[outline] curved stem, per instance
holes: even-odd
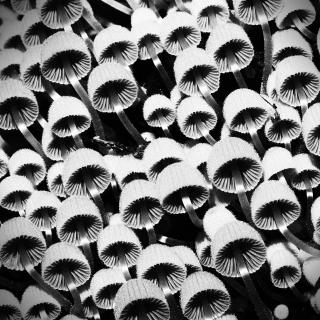
[[[30,276],[36,281],[41,288],[58,301],[65,310],[69,310],[71,305],[70,301],[67,299],[57,291],[55,290],[47,284],[46,284],[39,273],[34,269],[33,265],[32,265],[25,247],[21,246],[19,249],[19,253],[21,261],[21,263]]]
[[[205,127],[199,116],[198,115],[197,124],[196,122],[196,127],[201,134],[206,140],[210,145],[214,145],[216,142],[216,141],[211,135],[209,132],[210,131],[206,128]]]
[[[149,244],[153,244],[157,242],[157,237],[153,226],[150,220],[149,216],[149,212],[148,208],[144,207],[142,207],[141,210],[141,218],[144,226],[147,231],[148,235]]]
[[[227,58],[230,65],[232,71],[237,82],[239,87],[242,88],[248,88],[248,87],[244,78],[242,75],[242,74],[238,67],[235,54],[229,49],[227,49],[226,52]]]
[[[129,270],[128,267],[126,260],[125,255],[122,248],[120,246],[117,251],[117,253],[119,260],[119,266],[121,269],[123,273],[124,277],[127,281],[131,279],[132,278]]]
[[[171,138],[169,139],[173,139],[171,132],[170,133],[168,126],[164,123],[164,119],[163,114],[160,110],[158,111],[157,112],[157,118],[166,137]]]
[[[77,228],[78,233],[79,237],[78,241],[90,265],[92,270],[93,270],[94,264],[94,260],[92,252],[90,246],[90,241],[89,243],[87,232],[85,228],[82,223],[78,223]]]
[[[302,117],[303,117],[308,108],[308,100],[303,88],[303,87],[299,79],[295,78],[295,88],[297,92],[297,96],[300,104]]]
[[[41,320],[50,320],[49,316],[48,315],[44,309],[41,309],[39,312],[39,316]]]
[[[52,231],[50,221],[50,217],[47,211],[44,211],[42,216],[44,223],[44,231],[47,247],[48,249],[51,246],[52,242]]]
[[[184,207],[188,214],[190,219],[194,225],[198,228],[202,228],[203,227],[203,223],[202,221],[197,215],[194,209],[188,194],[187,194],[185,190],[181,191],[182,202]]]
[[[246,287],[248,294],[252,304],[253,304],[257,315],[259,319],[264,320],[269,320],[273,319],[272,314],[269,309],[265,306],[252,280],[241,252],[240,253],[240,249],[235,249],[234,251],[234,255],[237,263],[238,269],[238,271],[242,278]]]
[[[67,77],[69,82],[73,87],[87,108],[91,116],[95,133],[98,136],[103,139],[106,139],[105,134],[101,120],[96,110],[92,107],[91,102],[86,91],[80,83],[72,67],[72,66],[68,60],[64,59],[63,62],[63,66]]]
[[[287,229],[286,223],[282,215],[278,206],[274,204],[273,211],[273,215],[276,222],[276,224],[279,230],[288,241],[293,243],[295,245],[300,249],[314,256],[320,256],[320,250],[317,249],[311,246],[310,246],[303,241],[298,238],[293,234],[292,234],[288,228]]]
[[[41,75],[41,81],[46,93],[48,93],[48,94],[53,101],[54,101],[60,98],[61,97],[59,93],[55,90],[50,82]]]
[[[97,19],[84,7],[83,10],[82,16],[91,27],[91,28],[97,32],[99,32],[103,30],[104,29],[103,27]]]
[[[313,42],[316,41],[316,35],[312,32],[302,23],[300,19],[295,12],[292,12],[290,15],[292,22],[299,31],[306,37]]]
[[[252,224],[251,211],[250,204],[245,191],[244,182],[240,171],[236,163],[235,165],[235,162],[232,166],[232,175],[239,201],[243,212],[248,222]]]
[[[132,14],[132,10],[126,6],[122,4],[117,1],[113,0],[100,0],[103,2],[117,10],[125,14],[130,16]]]
[[[83,148],[84,148],[84,145],[79,132],[75,124],[73,119],[70,117],[68,117],[68,123],[70,131],[76,146],[77,146],[78,149]]]

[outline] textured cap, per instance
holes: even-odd
[[[106,112],[110,113],[115,112],[114,107],[110,102],[111,89],[117,96],[124,109],[130,107],[136,99],[137,97],[138,88],[135,80],[133,74],[122,65],[116,62],[106,62],[94,68],[91,73],[88,80],[88,93],[94,108],[101,112]]]
[[[207,168],[206,168],[209,155],[211,151],[211,147],[212,146],[207,143],[198,143],[186,151],[185,152],[185,161],[193,167],[198,169],[206,178],[207,175]]]
[[[254,54],[254,50],[251,42],[248,36],[242,27],[236,24],[232,23],[218,24],[212,31],[206,43],[206,50],[211,57],[212,55],[221,73],[226,73],[232,71],[230,62],[227,55],[226,48],[232,51],[236,58],[238,68],[242,69],[248,66],[253,58]]]
[[[119,25],[114,24],[99,32],[96,36],[93,43],[93,48],[95,56],[97,60],[100,64],[106,62],[119,62],[114,50],[118,50],[127,65],[131,65],[137,60],[138,56],[138,48],[136,43],[132,39],[133,37],[130,31],[126,28]]]
[[[147,224],[151,223],[153,225],[157,224],[163,216],[164,212],[159,202],[157,189],[155,184],[151,182],[139,179],[141,180],[136,180],[129,183],[124,187],[120,195],[119,204],[119,210],[123,221],[128,227],[137,228],[145,228]]]
[[[243,177],[245,191],[249,191],[255,188],[262,176],[263,171],[259,156],[252,146],[247,142],[239,138],[231,137],[227,137],[217,142],[212,148],[207,164],[208,175],[214,186],[225,192],[233,193],[237,193],[232,172],[232,167],[235,162],[238,167]]]
[[[3,179],[0,183],[0,206],[8,210],[17,212],[24,209],[27,201],[30,196],[34,190],[32,183],[28,179],[23,176],[12,175]]]
[[[178,38],[179,33],[184,36],[185,41],[188,45],[188,47],[194,46],[195,48],[200,43],[201,39],[201,33],[196,20],[193,16],[185,12],[178,11],[180,12],[172,12],[162,19],[160,27],[161,27],[161,40],[164,47],[167,52],[172,55],[178,55],[183,49],[180,44]]]
[[[184,193],[188,196],[194,209],[200,208],[207,200],[209,193],[206,182],[202,174],[196,169],[192,167],[186,162],[173,163],[167,167],[160,173],[156,183],[159,191],[159,196],[160,202],[163,208],[170,213],[177,214],[185,213],[186,209],[183,204],[182,199]]]
[[[291,56],[284,59],[278,63],[276,71],[276,85],[278,94],[280,99],[284,102],[294,107],[300,106],[300,103],[296,86],[295,81],[299,81],[305,94],[308,103],[312,102],[317,96],[320,90],[320,73],[314,64],[309,58],[302,56]],[[291,0],[294,2],[297,0]]]
[[[300,204],[295,194],[288,185],[276,180],[269,180],[261,183],[254,191],[251,200],[251,207],[252,219],[257,227],[266,230],[274,230],[278,228],[274,216],[275,205],[277,206],[287,226],[291,224],[299,217],[301,209]]]
[[[181,307],[184,315],[191,320],[203,320],[203,315],[202,311],[204,302],[210,306],[213,317],[218,317],[224,314],[230,305],[230,297],[228,292],[222,281],[220,280],[210,272],[202,271],[194,273],[187,277],[181,288],[181,294],[180,298],[181,302]]]
[[[87,108],[81,100],[71,96],[62,96],[53,102],[50,107],[48,114],[48,121],[54,134],[60,137],[64,137],[72,135],[69,123],[70,119],[71,120],[79,133],[86,131],[90,127],[91,121],[91,117],[89,112]]]
[[[70,84],[64,68],[63,61],[66,60],[70,63],[78,79],[79,80],[85,77],[91,70],[91,55],[83,39],[79,36],[72,32],[59,31],[46,39],[42,45],[41,56],[41,72],[46,79],[52,82],[62,84]]]
[[[275,20],[277,27],[281,29],[288,27],[294,27],[291,17],[293,13],[299,17],[299,19],[304,26],[308,26],[314,22],[316,15],[315,9],[312,4],[309,0],[299,1],[301,0],[282,0],[282,7]]]
[[[56,224],[57,234],[60,240],[77,246],[81,245],[84,241],[95,242],[103,227],[102,220],[99,210],[92,200],[85,196],[71,196],[62,202],[58,208],[56,218]],[[79,225],[81,225],[85,232],[86,239],[81,239],[81,233],[79,230]]]
[[[89,280],[91,275],[91,271],[90,266],[86,258],[80,249],[74,246],[62,242],[58,242],[50,246],[47,250],[44,256],[42,263],[42,277],[44,281],[55,289],[66,291],[69,290],[63,273],[61,270],[66,268],[71,275],[73,279],[74,285],[77,287],[81,286]]]
[[[47,157],[54,161],[58,161],[63,160],[73,151],[77,150],[74,139],[71,137],[60,138],[53,133],[49,124],[44,126],[42,134],[42,148],[44,152]]]
[[[287,57],[292,56],[301,55],[306,57],[312,60],[313,56],[312,50],[310,45],[308,41],[296,30],[291,28],[292,29],[288,29],[275,32],[272,36],[273,52],[273,65],[275,66],[282,60]]]
[[[212,243],[211,251],[215,269],[221,274],[228,277],[239,277],[240,275],[238,269],[237,263],[234,256],[233,250],[238,250],[242,255],[248,271],[250,274],[256,272],[264,263],[266,259],[266,250],[265,245],[258,231],[257,231],[247,223],[240,221],[234,221],[223,226],[216,234]]]
[[[182,51],[177,57],[174,64],[174,72],[176,81],[180,91],[187,95],[201,95],[201,92],[196,81],[195,71],[200,75],[207,87],[210,92],[212,93],[218,90],[220,82],[220,74],[215,62],[211,55],[210,55],[204,50],[200,48],[195,47],[191,47]]]
[[[232,212],[228,210],[228,209],[221,205],[220,205],[210,208],[205,214],[203,220],[203,224],[204,230],[207,236],[213,241],[214,237],[221,227],[222,227],[226,224],[236,221],[236,219]]]
[[[161,285],[158,278],[159,272],[163,272],[163,276],[167,279],[168,286],[172,293],[179,291],[182,285],[186,278],[186,268],[184,264],[176,254],[173,249],[165,245],[157,244],[152,244],[142,250],[141,254],[137,262],[137,277],[146,279],[150,280],[156,284],[161,287]],[[158,271],[160,267],[161,271]]]
[[[170,126],[175,121],[176,115],[175,106],[173,102],[165,96],[160,94],[155,94],[148,97],[145,101],[143,107],[143,116],[148,125],[154,127],[161,127],[161,122],[168,126]],[[160,122],[159,117],[161,120]]]
[[[302,129],[303,139],[308,150],[308,151],[317,156],[319,156],[320,154],[319,141],[320,135],[320,103],[315,103],[307,109],[303,117],[302,122]]]
[[[20,149],[14,153],[11,157],[8,164],[9,168],[10,175],[19,175],[27,177],[28,179],[31,178],[35,183],[37,185],[43,181],[46,175],[46,166],[43,158],[36,152],[30,149]]]
[[[30,47],[34,46],[39,45],[45,40],[43,39],[53,34],[53,30],[44,25],[41,20],[40,15],[40,11],[37,9],[33,9],[26,12],[21,21],[21,37],[23,42],[26,47]]]
[[[102,309],[113,309],[114,305],[114,299],[116,294],[118,290],[126,280],[122,272],[119,268],[111,268],[107,269],[101,269],[93,275],[90,284],[90,290],[94,301],[97,306]]]
[[[164,295],[161,289],[150,281],[143,279],[132,279],[125,283],[118,291],[115,297],[114,306],[114,314],[116,320],[127,320],[137,318],[139,318],[140,309],[143,308],[148,319],[166,320],[170,320],[170,310]]]
[[[320,183],[320,171],[316,164],[316,159],[312,155],[305,153],[301,153],[303,154],[298,154],[293,157],[294,165],[294,169],[295,167],[294,173],[291,177],[291,183],[292,187],[298,190],[306,190],[306,187],[304,181],[305,178],[309,179],[311,184],[311,188],[316,188]]]
[[[259,12],[256,7],[253,3],[247,0],[233,0],[234,7],[236,16],[243,22],[247,24],[254,25],[262,24],[264,19],[266,17],[268,21],[275,19],[282,7],[282,0],[271,0],[273,1],[266,0],[262,0],[260,5],[263,7],[264,15],[265,17],[259,17]]]
[[[194,139],[200,139],[203,135],[200,129],[200,127],[206,128],[204,129],[209,132],[210,130],[214,129],[217,123],[218,118],[213,108],[201,97],[194,96],[183,99],[177,108],[177,119],[178,125],[182,133],[187,137]]]
[[[87,195],[88,191],[86,185],[86,180],[84,174],[85,172],[87,174],[94,184],[96,189],[100,193],[104,192],[107,188],[110,182],[111,177],[109,172],[107,168],[102,155],[98,152],[92,149],[86,148],[81,148],[69,154],[65,162],[62,174],[62,178],[66,193],[70,195]]]
[[[13,20],[9,19],[10,20],[5,20],[3,24],[1,26],[0,49],[15,48],[16,48],[17,44],[21,44],[21,30],[22,24],[21,26],[21,21],[17,20]],[[19,1],[21,0],[16,0]]]
[[[17,129],[17,126],[10,112],[14,106],[19,112],[24,122],[27,127],[33,124],[36,119],[37,119],[39,112],[37,101],[32,91],[26,88],[21,81],[17,80],[9,79],[8,80],[0,81],[0,128],[6,130],[10,130]]]
[[[302,274],[300,265],[295,255],[286,247],[284,243],[277,243],[272,245],[267,248],[267,259],[270,266],[271,280],[275,287],[282,288],[282,289],[290,287],[296,284],[301,278],[301,274]],[[285,276],[289,276],[290,281],[288,284]]]
[[[49,320],[53,320],[57,318],[61,311],[61,307],[59,303],[54,298],[41,288],[37,286],[30,285],[24,292],[22,296],[21,303],[21,308],[23,316],[25,320],[39,320],[39,311],[45,311],[47,315]]]
[[[27,202],[26,209],[26,217],[33,223],[42,231],[47,230],[47,225],[49,222],[50,228],[54,228],[56,224],[56,217],[57,209],[60,204],[60,200],[53,193],[46,191],[34,191],[29,198]]]
[[[249,133],[249,126],[245,119],[245,113],[250,115],[254,123],[256,130],[261,129],[264,125],[267,119],[272,115],[274,111],[272,107],[255,91],[250,89],[243,88],[232,91],[227,97],[224,102],[223,109],[223,115],[225,120],[227,124],[230,129],[242,133]]]
[[[136,264],[138,258],[142,249],[142,247],[139,239],[133,231],[129,228],[124,225],[109,225],[99,234],[97,242],[97,248],[99,257],[106,266],[111,267],[119,266],[120,262],[119,255],[120,252],[123,252],[127,266],[130,267]]]
[[[149,180],[155,182],[158,176],[165,167],[173,163],[183,161],[184,157],[183,149],[179,143],[172,139],[166,138],[158,138],[150,142],[146,148],[144,152],[143,159],[146,170],[147,175]]]
[[[29,258],[30,264],[34,266],[38,265],[41,261],[44,255],[46,248],[46,242],[40,230],[31,222],[25,218],[17,217],[6,221],[1,225],[0,232],[0,258],[2,265],[11,270],[21,271],[25,270],[25,268],[21,261],[19,250],[25,250]]]
[[[202,271],[202,267],[198,258],[195,253],[192,249],[188,247],[183,245],[178,245],[180,246],[176,246],[172,247],[175,253],[181,260],[184,263],[187,270],[187,275],[197,271]]]
[[[37,8],[39,8],[40,12],[41,19],[45,25],[52,29],[58,29],[63,28],[72,24],[79,20],[82,15],[83,11],[83,0],[73,0],[65,1],[61,3],[54,0],[37,0]],[[61,15],[60,10],[62,10],[66,13],[63,15]],[[65,20],[64,15],[68,18]]]
[[[41,45],[37,45],[29,48],[24,52],[20,66],[21,78],[25,87],[31,90],[38,92],[44,92],[45,90],[43,86],[43,82],[42,77],[40,66],[41,52]]]
[[[4,80],[12,78],[20,77],[20,64],[22,60],[23,54],[21,51],[16,49],[11,48],[9,49],[5,49],[1,51],[0,52],[0,80]]]
[[[20,309],[20,304],[18,300],[10,291],[2,289],[0,289],[0,307],[1,313],[5,318],[6,319],[20,320],[22,317]]]
[[[270,119],[266,122],[264,130],[266,136],[269,141],[276,143],[285,143],[298,138],[301,133],[301,121],[299,113],[297,110],[289,106],[282,105],[277,107],[277,112],[279,116],[279,120],[273,121]],[[286,131],[286,135],[282,134]]]
[[[135,9],[132,13],[130,18],[131,20],[131,26],[134,27],[137,25],[145,23],[149,21],[157,21],[157,17],[155,13],[152,9],[143,7],[142,7]]]
[[[64,164],[63,162],[56,162],[48,169],[47,178],[47,184],[49,191],[59,197],[64,197],[66,196],[63,185],[62,180],[62,172]]]
[[[289,170],[291,171],[294,167],[293,158],[291,153],[287,149],[280,147],[270,147],[266,152],[263,158],[262,163],[264,171],[264,176],[265,180],[273,179],[272,178],[272,177],[279,173]]]
[[[161,31],[159,22],[154,20],[146,20],[148,21],[141,22],[133,26],[131,30],[131,34],[138,46],[138,55],[141,60],[144,60],[152,58],[147,47],[147,41],[151,42],[157,55],[163,51],[163,47],[161,42],[160,35]]]
[[[189,5],[192,15],[196,18],[198,26],[202,32],[211,32],[215,28],[215,23],[219,23],[224,24],[229,18],[229,9],[228,4],[226,0],[218,0],[214,1],[208,0],[192,0]],[[211,13],[214,17],[214,25],[211,24],[209,16]]]

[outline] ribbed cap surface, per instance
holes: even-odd
[[[68,289],[63,273],[60,269],[66,268],[71,275],[74,283],[76,287],[80,286],[87,282],[90,278],[91,274],[90,266],[86,258],[80,249],[74,246],[62,242],[58,242],[50,246],[47,250],[44,256],[42,263],[42,276],[45,282],[47,283],[55,289],[67,291]]]
[[[302,56],[291,56],[284,59],[278,63],[276,71],[276,77],[277,75],[276,83],[277,91],[280,99],[284,102],[294,107],[300,106],[300,102],[297,91],[294,81],[299,81],[305,94],[308,103],[312,102],[316,97],[320,90],[320,74],[318,70],[314,64],[309,58]]]
[[[29,178],[30,174],[36,185],[37,185],[45,178],[46,174],[46,166],[43,158],[39,154],[34,151],[30,149],[20,149],[14,153],[11,157],[8,164],[9,168],[10,175],[20,175]]]
[[[124,255],[126,263],[128,267],[135,265],[138,258],[142,249],[142,247],[139,239],[133,231],[129,228],[123,225],[109,225],[99,234],[97,243],[97,247],[99,256],[102,261],[106,266],[111,267],[119,266],[120,261],[119,254],[121,251]]]
[[[33,192],[34,191],[32,183],[28,179],[23,176],[12,175],[3,179],[0,183],[0,206],[8,210],[17,212],[24,209],[28,199]]]
[[[288,170],[292,170],[294,167],[293,158],[291,153],[287,149],[280,147],[270,147],[266,152],[263,158],[262,163],[264,171],[264,177],[267,181],[268,180],[278,173],[284,172],[284,171]]]
[[[310,45],[306,39],[295,29],[287,29],[285,30],[277,31],[272,35],[273,53],[273,65],[276,66],[278,62],[289,56],[293,56],[300,55],[304,56],[312,60],[313,56],[312,50]]]
[[[126,282],[118,291],[114,303],[115,306],[114,313],[116,320],[124,320],[133,318],[137,318],[140,312],[140,308],[143,307],[146,312],[147,318],[161,320],[170,320],[170,310],[164,295],[161,289],[150,281],[143,279],[133,279]]]
[[[181,260],[184,264],[187,270],[187,275],[197,271],[202,271],[202,267],[198,258],[195,253],[192,249],[188,247],[183,245],[178,245],[180,246],[176,246],[172,247],[172,248],[176,254]]]
[[[17,129],[16,125],[11,114],[10,110],[14,107],[18,110],[27,127],[33,124],[37,118],[39,113],[37,101],[32,91],[26,88],[21,81],[17,80],[9,79],[8,80],[0,81],[0,109],[1,113],[0,120],[0,128],[6,130],[10,130]]]
[[[33,223],[26,219],[18,216],[17,218],[13,218],[3,223],[0,229],[0,258],[2,265],[11,270],[21,271],[25,269],[21,262],[20,258],[19,247],[27,252],[31,265],[34,266],[38,265],[41,261],[44,255],[46,248],[46,242],[41,232]]]
[[[63,64],[63,60],[67,59],[79,80],[85,77],[91,71],[91,55],[83,39],[79,36],[72,32],[59,31],[46,39],[42,45],[41,56],[41,70],[44,77],[51,82],[62,84],[69,84],[69,83]]]
[[[241,21],[247,24],[254,25],[262,24],[262,22],[265,18],[259,16],[259,12],[254,5],[250,1],[246,0],[233,0],[234,9],[237,16]],[[261,0],[261,6],[263,7],[264,15],[268,21],[275,19],[282,7],[282,0]]]
[[[56,217],[57,209],[60,205],[60,201],[55,194],[47,191],[34,191],[29,198],[26,205],[26,217],[33,223],[42,231],[47,230],[47,226],[48,222],[51,228],[55,227],[56,223]]]
[[[196,81],[195,72],[199,73],[208,88],[209,91],[213,93],[218,90],[220,82],[220,74],[217,66],[214,59],[203,49],[195,47],[191,47],[182,51],[177,57],[174,64],[174,72],[176,81],[178,85],[180,91],[187,95],[199,95],[201,94],[200,90]]]
[[[232,23],[218,24],[212,31],[207,41],[206,46],[206,50],[210,56],[213,56],[219,69],[221,73],[232,72],[230,61],[228,59],[226,52],[226,48],[232,51],[236,58],[238,68],[242,69],[248,66],[253,58],[254,54],[254,50],[251,42],[248,36],[242,27],[236,24]]]
[[[214,29],[215,25],[211,25],[208,15],[212,12],[214,15],[214,23],[225,23],[229,18],[229,9],[228,4],[226,0],[217,0],[213,2],[210,0],[195,0],[190,2],[189,6],[192,14],[196,19],[199,27],[202,32],[210,32]]]
[[[16,49],[11,48],[9,49],[5,49],[1,51],[0,52],[0,81],[8,79],[13,78],[18,75],[16,73],[20,76],[20,64],[22,60],[23,54],[21,51]]]
[[[61,3],[54,0],[37,0],[37,8],[39,8],[40,12],[41,19],[45,25],[52,29],[58,29],[63,28],[74,23],[79,20],[82,15],[83,11],[83,4],[82,0],[73,0],[65,1]],[[59,10],[63,10],[67,19],[64,19]]]
[[[282,0],[282,7],[280,11],[275,20],[276,24],[278,28],[282,29],[286,27],[294,27],[294,24],[292,23],[291,14],[293,13],[297,15],[304,26],[308,26],[314,22],[316,15],[315,9],[312,4],[309,0],[299,1],[301,0]]]
[[[144,180],[139,179],[131,182],[124,187],[121,193],[119,201],[119,209],[122,219],[127,226],[134,228],[144,228],[147,224],[151,223],[153,225],[157,224],[160,220],[164,213],[162,208],[158,199],[158,194],[156,186],[154,183]]]
[[[233,177],[232,176],[232,167],[233,163],[236,163],[243,177],[245,191],[249,191],[255,188],[262,176],[263,172],[259,156],[252,146],[247,142],[239,138],[232,137],[228,137],[219,141],[213,146],[207,162],[207,167],[209,179],[212,181],[214,186],[225,192],[236,193],[236,189]]]
[[[179,291],[182,285],[186,278],[186,268],[184,264],[172,248],[159,244],[152,244],[147,247],[142,251],[140,256],[137,262],[137,277],[147,279],[152,281],[159,286],[158,273],[162,272],[167,281],[168,286],[172,293]],[[161,271],[157,268],[163,269]]]
[[[230,277],[239,277],[238,267],[235,259],[233,250],[239,250],[243,257],[249,273],[253,273],[260,269],[260,268],[264,263],[266,259],[266,249],[263,241],[259,233],[247,223],[240,221],[236,221],[224,225],[216,234],[211,246],[212,257],[215,268],[220,274]]]
[[[62,174],[64,163],[62,162],[56,162],[48,169],[47,178],[47,184],[49,191],[55,194],[56,196],[60,197],[64,197],[66,196],[63,185],[62,180]]]
[[[168,126],[170,126],[174,121],[176,117],[175,106],[171,100],[165,96],[160,94],[155,94],[148,97],[145,101],[143,107],[143,116],[148,125],[154,127],[161,127],[161,122]],[[160,122],[159,117],[161,120]]]
[[[272,107],[255,91],[250,89],[243,88],[232,91],[227,97],[224,102],[223,109],[223,115],[226,122],[230,129],[242,133],[249,133],[248,124],[245,119],[245,113],[249,114],[251,117],[257,130],[262,128],[266,121],[271,115],[274,111]]]
[[[159,191],[159,196],[160,202],[163,208],[170,213],[177,214],[185,213],[186,210],[182,202],[182,198],[184,193],[188,196],[194,209],[200,208],[206,201],[209,195],[206,182],[202,174],[196,169],[192,167],[186,162],[173,163],[167,167],[160,173],[156,183]]]
[[[311,155],[306,153],[296,154],[293,158],[295,171],[291,178],[291,184],[295,189],[300,190],[307,190],[304,182],[304,178],[310,179],[311,187],[316,188],[320,183],[320,171],[316,164],[316,159]]]
[[[30,285],[24,292],[22,296],[21,303],[21,309],[23,316],[25,320],[39,320],[39,311],[45,311],[47,315],[49,320],[53,320],[57,318],[60,314],[61,308],[60,304],[50,295],[39,287],[38,286]]]
[[[303,117],[302,122],[302,132],[304,141],[308,151],[317,156],[319,156],[320,154],[319,140],[320,136],[320,103],[316,103],[314,104],[308,108]]]
[[[177,121],[180,129],[183,134],[187,137],[194,139],[198,139],[202,137],[202,133],[200,129],[200,126],[204,128],[209,132],[211,130],[215,128],[218,118],[215,112],[211,106],[202,98],[197,96],[189,97],[183,99],[177,108]]]
[[[90,113],[84,104],[81,100],[71,96],[62,96],[53,102],[50,107],[48,114],[48,122],[52,129],[53,133],[60,137],[71,136],[71,131],[69,123],[69,119],[73,122],[78,132],[81,133],[85,131],[90,127],[91,119]]]
[[[251,212],[253,221],[258,228],[269,230],[274,230],[278,228],[274,216],[274,206],[277,206],[287,226],[291,224],[299,217],[301,209],[300,204],[295,194],[288,185],[276,180],[272,180],[268,181],[265,181],[258,186],[253,193],[251,200]]]
[[[178,55],[183,49],[177,37],[178,33],[182,34],[184,38],[187,43],[188,47],[195,46],[195,47],[200,43],[201,37],[201,33],[196,20],[193,16],[185,12],[172,12],[165,17],[161,22],[161,40],[164,47],[167,52],[172,55]]]
[[[123,108],[127,108],[131,106],[136,99],[138,90],[136,82],[132,73],[129,71],[122,65],[116,62],[106,62],[94,68],[90,74],[88,81],[88,93],[91,101],[94,108],[101,112],[115,112],[113,104],[110,100],[110,96],[112,91],[116,94]]]
[[[96,151],[92,149],[86,148],[82,148],[70,153],[65,162],[62,175],[63,184],[68,195],[87,195],[88,191],[85,186],[85,182],[84,171],[90,177],[99,193],[102,193],[108,186],[110,182],[110,174],[107,168],[102,155]]]
[[[107,269],[101,269],[93,275],[90,284],[90,291],[92,295],[93,299],[95,303],[99,308],[106,309],[113,309],[114,305],[114,299],[116,294],[118,290],[126,280],[122,272],[119,268],[111,268]]]
[[[166,138],[157,138],[149,143],[144,152],[143,159],[145,166],[148,179],[154,182],[156,181],[159,174],[166,166],[172,163],[182,161],[184,158],[184,154],[181,145],[172,139]]]
[[[207,304],[210,306],[213,316],[216,317],[223,315],[230,305],[230,296],[222,281],[220,280],[210,272],[202,271],[194,273],[188,277],[183,284],[181,290],[181,295],[180,297],[183,314],[190,320],[199,320],[203,319],[202,309],[204,303],[201,299],[205,299]]]
[[[75,245],[81,245],[83,241],[96,242],[98,235],[101,231],[103,226],[101,216],[99,210],[93,201],[85,196],[71,196],[62,202],[58,208],[56,217],[57,223],[57,234],[60,240]],[[80,229],[79,225],[81,225],[86,234],[86,239],[81,239],[81,234],[79,230]]]

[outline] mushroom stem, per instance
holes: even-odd
[[[199,219],[193,207],[192,203],[188,194],[183,190],[181,193],[182,202],[184,207],[188,214],[190,219],[192,222],[196,227],[201,229],[203,227],[203,223],[201,219]]]

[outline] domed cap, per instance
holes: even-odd
[[[190,248],[184,245],[178,245],[180,246],[176,246],[172,247],[172,248],[176,254],[182,261],[184,263],[187,270],[187,275],[189,275],[194,272],[201,271],[202,271],[202,267],[199,260],[194,251]]]
[[[4,320],[21,320],[22,318],[21,312],[20,309],[20,304],[18,300],[10,291],[2,289],[0,289],[0,312],[1,314],[4,318]]]
[[[247,142],[239,138],[232,137],[228,137],[219,141],[212,147],[207,164],[208,175],[214,186],[225,192],[236,193],[236,188],[232,174],[232,167],[234,163],[238,166],[243,178],[245,191],[249,191],[255,188],[262,176],[263,171],[259,156],[252,146]]]
[[[49,191],[59,197],[66,197],[62,181],[62,174],[64,163],[62,162],[56,162],[48,169],[47,178],[47,184]]]
[[[64,60],[68,60],[74,71],[78,80],[84,78],[91,71],[91,55],[83,39],[79,36],[72,32],[59,31],[46,39],[42,46],[40,63],[43,76],[48,80],[55,83],[64,84],[69,84],[69,82],[64,67]]]
[[[202,174],[196,169],[192,167],[185,162],[173,163],[167,167],[160,173],[156,183],[159,191],[159,196],[160,202],[163,208],[170,213],[177,214],[185,213],[186,210],[183,204],[182,199],[184,193],[188,196],[194,209],[200,208],[207,200],[209,194],[206,182]]]
[[[295,194],[288,185],[276,180],[270,180],[262,183],[257,187],[253,193],[251,200],[251,205],[252,219],[257,227],[266,230],[274,230],[278,228],[273,213],[275,209],[275,206],[277,206],[287,226],[291,224],[299,217],[301,209],[300,204]]]
[[[2,149],[0,149],[0,179],[2,178],[7,174],[8,170],[8,166],[9,158],[5,151]]]
[[[25,266],[22,264],[20,250],[25,250],[32,266],[36,266],[42,261],[46,248],[46,242],[40,230],[30,221],[25,218],[17,217],[18,218],[13,218],[3,223],[0,229],[0,259],[3,266],[11,270],[21,271],[25,270]]]
[[[23,53],[19,50],[12,48],[8,49],[5,49],[1,51],[0,52],[0,80],[4,80],[12,78],[13,79],[20,78],[20,64],[22,60],[23,56]]]
[[[35,3],[31,0],[10,0],[10,4],[11,4],[13,10],[17,13],[21,15],[23,15],[33,8],[34,4]]]

